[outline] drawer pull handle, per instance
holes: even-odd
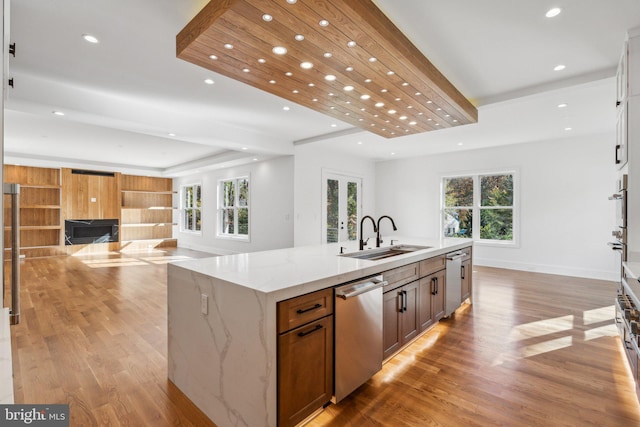
[[[323,326],[321,325],[316,325],[315,328],[309,331],[305,332],[299,332],[298,335],[299,337],[303,337],[311,334],[323,328]]]
[[[312,307],[305,309],[299,309],[297,310],[297,314],[301,314],[315,310],[322,307],[322,304],[318,303]]]

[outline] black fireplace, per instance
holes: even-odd
[[[98,220],[65,220],[65,245],[117,242],[119,241],[118,231],[119,225],[118,219],[102,219]]]

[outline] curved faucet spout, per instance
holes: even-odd
[[[362,250],[364,249],[363,230],[363,224],[366,218],[370,219],[373,227],[373,231],[377,233],[378,232],[378,228],[373,217],[367,215],[363,217],[362,218],[360,224],[360,234],[359,249]]]
[[[384,242],[383,241],[380,232],[380,223],[383,218],[386,218],[390,220],[394,231],[398,231],[394,221],[391,217],[387,215],[383,215],[378,219],[377,224],[377,228],[376,247],[380,247],[380,244]]]

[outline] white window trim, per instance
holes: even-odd
[[[238,241],[249,243],[251,242],[252,224],[252,209],[251,207],[253,198],[252,195],[252,183],[250,174],[234,176],[231,177],[222,178],[217,181],[217,210],[216,239]],[[221,228],[222,214],[222,209],[221,205],[222,197],[222,183],[228,181],[236,181],[241,179],[247,179],[249,183],[249,202],[248,206],[249,218],[249,230],[247,235],[229,234],[223,233]],[[237,200],[237,191],[236,193],[236,202]]]
[[[202,231],[204,226],[204,222],[202,216],[204,204],[203,195],[203,191],[202,182],[194,182],[186,184],[180,184],[180,208],[179,212],[180,218],[179,222],[180,226],[180,232],[183,233],[193,235],[202,235]],[[200,192],[201,204],[200,208],[191,208],[194,209],[198,209],[200,212],[201,223],[200,230],[193,230],[185,228],[184,214],[185,208],[185,192],[187,187],[192,187],[195,186],[200,186]]]
[[[440,176],[440,196],[439,207],[440,205],[439,222],[440,236],[444,236],[444,220],[443,216],[444,210],[444,179],[448,178],[463,177],[473,177],[474,198],[473,205],[473,223],[472,221],[473,234],[472,238],[475,245],[481,246],[511,248],[520,248],[520,189],[519,178],[520,172],[518,168],[507,168],[503,169],[459,172],[460,173],[445,174]],[[513,175],[513,240],[508,241],[498,240],[480,239],[479,235],[480,231],[480,177],[484,176],[499,175],[506,175],[508,174]],[[446,239],[459,239],[452,237],[443,237]]]

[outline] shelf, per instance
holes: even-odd
[[[20,209],[61,209],[61,206],[59,205],[22,205],[21,204]]]
[[[24,188],[29,188],[48,189],[61,189],[61,186],[59,185],[48,185],[44,184],[38,185],[31,184],[27,185],[23,184],[19,184],[21,189]]]
[[[120,208],[123,210],[178,210],[178,208],[176,207],[165,207],[161,206],[155,207],[126,207],[124,206]]]
[[[122,192],[131,193],[151,194],[166,194],[164,195],[173,194],[177,194],[177,192],[173,191],[153,191],[133,190],[121,190]]]
[[[20,226],[20,231],[25,231],[44,230],[59,230],[63,228],[59,225],[52,225],[48,226]],[[4,229],[7,230],[11,230],[11,226],[5,226]]]
[[[173,226],[178,224],[176,223],[129,223],[125,224],[121,224],[121,227],[125,228],[128,227],[144,227],[165,226]]]

